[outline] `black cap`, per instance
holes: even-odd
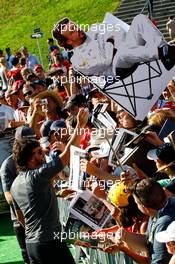
[[[46,86],[46,84],[44,80],[38,80],[40,79],[36,80],[35,80],[30,83],[35,86],[36,85],[42,85]],[[36,76],[36,75],[35,74],[35,76]]]
[[[51,124],[50,131],[57,131],[61,129],[62,128],[66,128],[66,124],[64,120],[57,120],[55,121]]]
[[[147,154],[147,158],[151,160],[154,160],[155,161],[159,159],[160,160],[164,163],[168,164],[169,163],[175,160],[175,151],[173,147],[170,143],[164,143],[164,144],[155,149],[150,150]]]
[[[43,123],[40,128],[40,131],[41,137],[49,137],[49,134],[51,130],[50,129],[51,126],[53,122],[54,121],[48,120],[44,122]]]
[[[74,106],[78,106],[79,107],[86,103],[87,103],[87,101],[85,97],[81,94],[76,94],[71,96],[70,96],[68,101],[65,107],[63,108],[67,110],[68,110]]]
[[[23,126],[19,126],[21,127],[16,128],[15,136],[15,140],[20,140],[18,141],[27,140],[36,140],[36,135],[34,131],[31,127]]]
[[[25,108],[29,107],[30,105],[28,101],[24,100],[22,101],[21,101],[18,107],[18,109]]]

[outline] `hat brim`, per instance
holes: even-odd
[[[44,148],[45,148],[49,147],[50,143],[48,139],[48,137],[41,137],[40,140],[40,145]]]
[[[67,103],[63,109],[66,110],[72,109],[71,108],[75,105],[70,102],[67,102]]]
[[[95,151],[100,149],[100,146],[98,145],[91,145],[87,147],[86,150],[89,154],[91,151]]]
[[[102,158],[108,157],[109,155],[109,153],[110,149],[108,149],[104,151],[103,152],[101,148],[100,148],[97,150],[91,151],[91,153],[92,157],[97,159]]]
[[[155,162],[158,158],[158,157],[156,153],[157,149],[151,149],[149,152],[148,150],[147,157],[149,160],[154,160]]]
[[[158,232],[156,235],[156,240],[161,243],[166,243],[171,241],[175,241],[175,237],[174,239],[170,237],[167,231],[165,230],[166,231]]]
[[[56,73],[60,73],[60,74],[65,72],[60,68],[56,68],[49,70],[46,74],[46,76],[51,76],[51,77],[55,75]]]

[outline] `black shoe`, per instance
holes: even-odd
[[[138,64],[134,64],[132,67],[128,68],[116,68],[116,76],[119,80],[124,79],[126,78],[134,72],[137,68],[139,64],[137,63]]]
[[[167,44],[165,45],[160,48],[158,48],[159,53],[159,57],[164,66],[167,70],[170,70],[175,64],[175,45],[169,45]]]

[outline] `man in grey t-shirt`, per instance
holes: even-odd
[[[16,211],[18,216],[18,208],[20,208],[25,219],[19,219],[25,224],[26,240],[26,244],[31,264],[42,264],[55,263],[56,258],[64,259],[65,264],[75,263],[65,243],[61,241],[61,229],[59,219],[59,213],[55,193],[51,182],[69,161],[70,157],[70,146],[73,145],[79,146],[81,137],[82,128],[86,125],[88,117],[87,111],[81,108],[77,117],[77,125],[74,132],[63,153],[59,157],[55,157],[51,162],[45,164],[45,157],[38,140],[29,140],[23,141],[15,140],[13,150],[13,157],[17,165],[19,172],[19,174],[13,183],[11,188],[11,192],[15,202]],[[56,142],[54,146],[56,148],[57,144]]]

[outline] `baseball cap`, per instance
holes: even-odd
[[[50,131],[57,131],[61,129],[62,128],[66,128],[66,124],[64,120],[57,120],[55,121],[51,124]]]
[[[40,128],[40,131],[41,137],[47,137],[48,139],[49,135],[50,132],[52,130],[50,129],[53,122],[54,121],[49,120],[47,120],[44,122],[43,123]]]
[[[78,107],[82,105],[83,103],[87,103],[86,98],[81,94],[75,94],[71,96],[70,96],[66,105],[66,106],[63,108],[68,110],[70,109],[74,106],[78,106]]]
[[[21,72],[22,77],[23,76],[27,74],[28,75],[33,73],[33,70],[29,68],[26,67],[22,69]]]
[[[158,159],[165,163],[169,163],[175,160],[175,151],[173,147],[170,143],[165,143],[163,144],[157,148],[156,149],[152,149],[147,153],[147,157],[149,160],[153,160],[156,161]]]
[[[91,145],[86,148],[86,151],[91,152],[92,157],[97,159],[100,158],[108,157],[109,155],[110,150],[110,146],[109,146],[108,142],[103,142],[99,145]],[[91,150],[92,148],[92,152]],[[93,150],[94,149],[96,150]]]
[[[118,182],[113,185],[112,186],[109,191],[108,196],[112,204],[117,207],[124,207],[128,205],[129,204],[128,199],[131,194],[130,192],[126,190],[126,187],[123,182],[119,181],[121,182]]]
[[[13,94],[17,92],[21,89],[23,85],[23,81],[22,80],[18,80],[14,82],[10,91],[10,94]]]
[[[44,85],[45,87],[46,84],[44,80],[40,80],[38,79],[33,81],[32,80],[32,85],[35,85],[33,86],[38,85]]]
[[[55,75],[57,72],[59,74],[64,73],[63,69],[60,67],[54,67],[50,69],[46,74],[47,76],[51,76],[51,77]]]
[[[34,68],[34,71],[38,71],[36,70],[41,69],[43,70],[43,68],[41,64],[36,64]]]
[[[169,225],[166,230],[159,232],[155,235],[156,240],[161,243],[166,243],[171,241],[175,241],[175,221],[174,221],[170,224]]]
[[[18,107],[18,109],[27,108],[30,106],[29,102],[25,100],[21,101]]]
[[[21,127],[16,128],[15,136],[15,140],[21,140],[19,141],[26,140],[36,140],[36,135],[34,131],[31,127],[23,126],[19,126]]]

